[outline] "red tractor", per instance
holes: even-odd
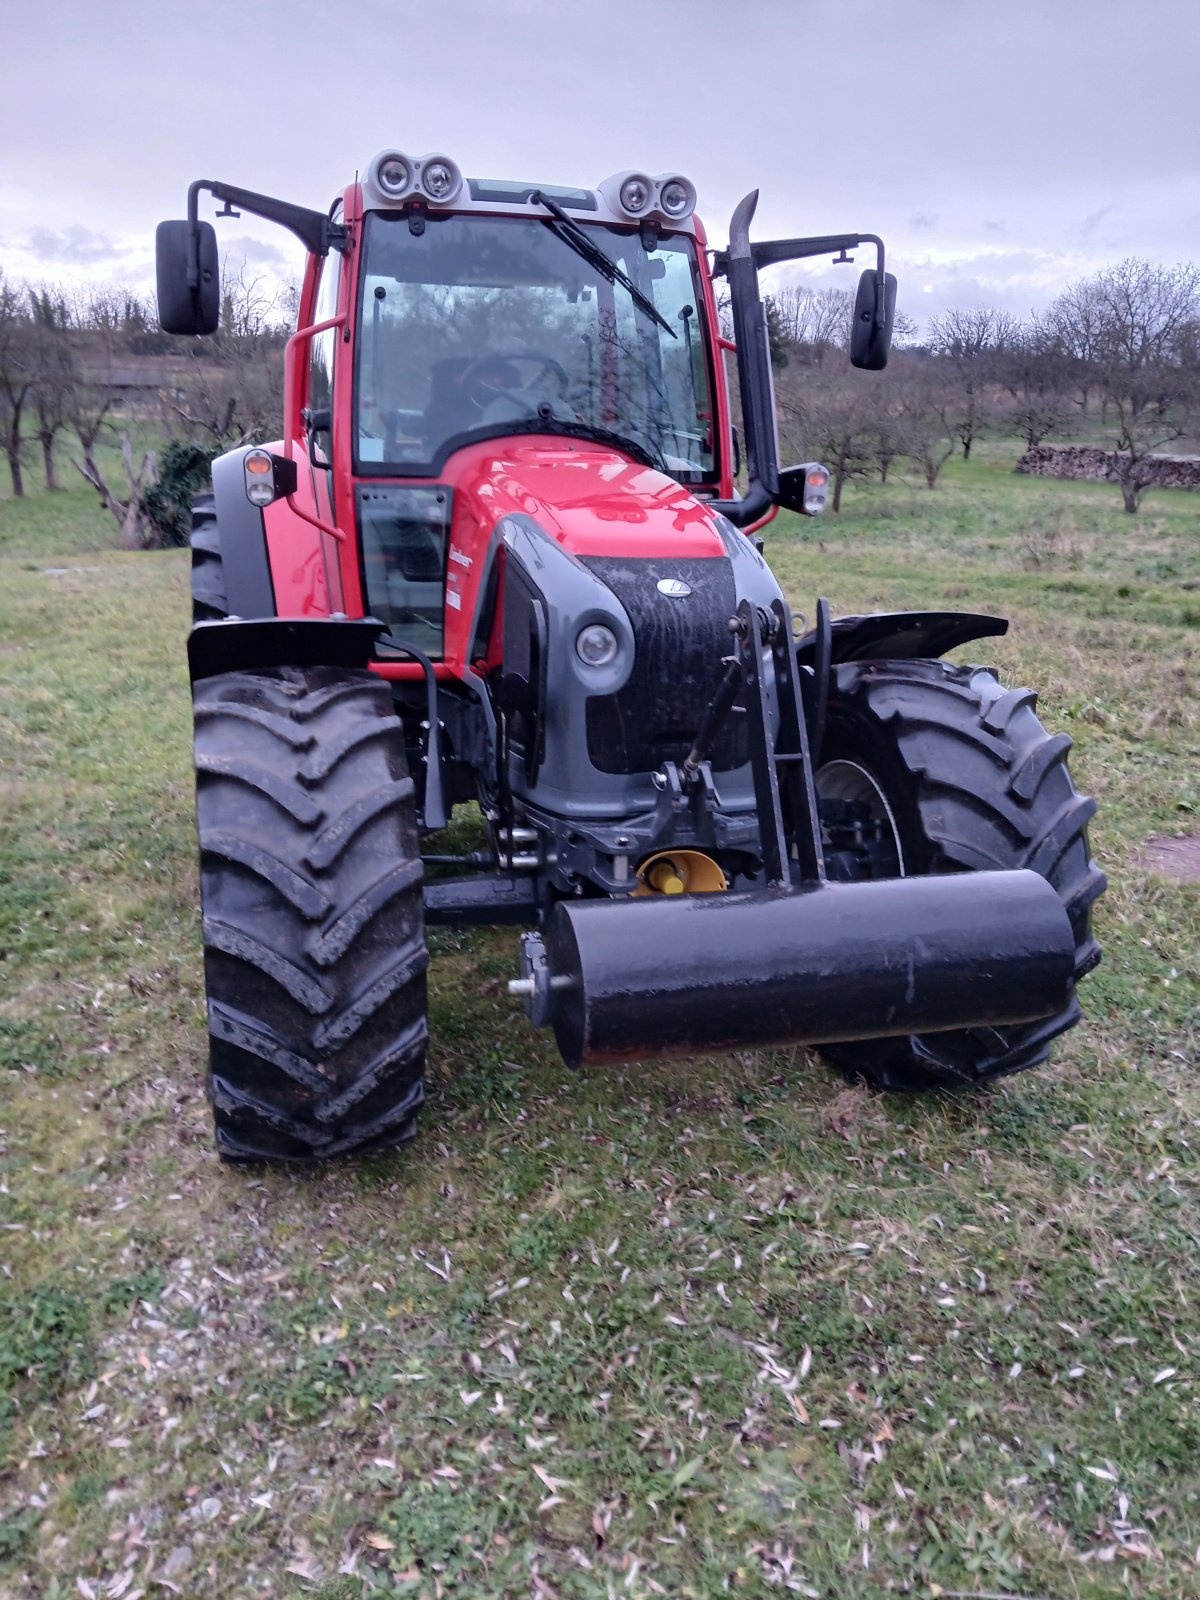
[[[1090,861],[1085,829],[1094,807],[1071,787],[1064,736],[1048,737],[1025,690],[1004,688],[991,670],[943,662],[943,651],[1007,628],[994,616],[928,612],[831,618],[824,601],[801,638],[754,534],[779,506],[807,515],[823,510],[828,474],[816,464],[779,469],[761,266],[868,247],[854,314],[851,362],[869,370],[885,365],[896,293],[880,240],[868,234],[751,242],[752,194],[736,209],[728,249],[711,251],[685,177],[622,172],[594,190],[465,178],[449,158],[384,151],[325,213],[207,180],[191,185],[187,218],[158,228],[158,309],[166,331],[197,336],[218,327],[219,278],[214,228],[197,217],[200,194],[284,225],[309,251],[296,331],[286,348],[283,440],[223,454],[194,513],[192,677],[212,1097],[219,1153],[233,1161],[318,1158],[400,1142],[415,1130],[426,1052],[427,925],[524,925],[523,974],[510,985],[572,1063],[803,1042],[880,1087],[907,1089],[985,1080],[1033,1065],[1077,1018],[1076,981],[1098,961],[1089,912],[1105,881]],[[479,806],[484,848],[422,851],[463,805]],[[739,456],[722,352],[736,348],[747,492],[734,491]],[[735,340],[722,337],[714,290],[725,279]]]

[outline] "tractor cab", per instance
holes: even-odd
[[[453,449],[476,438],[537,429],[619,439],[649,463],[683,483],[716,485],[717,463],[712,414],[712,354],[706,318],[696,314],[703,297],[695,240],[689,235],[657,238],[648,250],[640,233],[597,222],[580,227],[590,249],[587,256],[539,217],[459,214],[430,219],[416,236],[403,214],[376,212],[364,216],[362,286],[357,307],[355,473],[422,478],[438,472]]]

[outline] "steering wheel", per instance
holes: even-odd
[[[500,396],[525,393],[534,388],[544,375],[552,373],[557,381],[560,398],[564,397],[570,381],[566,370],[556,358],[539,351],[528,350],[511,352],[495,352],[472,362],[464,369],[459,380],[463,391],[475,405],[484,410]],[[494,370],[502,363],[522,363],[532,365],[534,369],[527,385],[493,384],[485,381],[487,373]]]

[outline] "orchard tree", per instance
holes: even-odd
[[[837,289],[816,290],[810,287],[789,285],[769,298],[782,338],[802,355],[807,364],[821,367],[830,352],[848,348],[853,310],[853,297],[849,291]]]
[[[873,460],[872,387],[868,376],[852,373],[824,376],[811,371],[787,384],[781,384],[776,396],[785,441],[795,449],[818,458],[829,469],[832,489],[830,510],[840,512],[843,488],[848,481],[865,476]]]
[[[0,272],[0,443],[7,457],[14,498],[24,498],[23,458],[25,454],[27,409],[33,393],[35,372],[31,319],[24,293]]]
[[[1112,475],[1120,486],[1125,511],[1133,514],[1156,476],[1154,454],[1193,427],[1200,389],[1195,361],[1200,321],[1200,268],[1193,265],[1161,266],[1131,257],[1069,287],[1052,305],[1048,319],[1066,348],[1081,352],[1086,346],[1090,379],[1102,396],[1114,457]]]
[[[972,445],[991,419],[987,393],[997,377],[999,353],[1016,340],[1019,325],[1007,312],[986,306],[950,310],[942,316],[932,318],[930,325],[930,347],[954,377],[953,387],[948,389],[942,415],[953,435],[962,446],[964,460],[969,459]]]

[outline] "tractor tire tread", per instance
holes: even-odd
[[[923,872],[1034,869],[1057,889],[1075,936],[1075,982],[1097,964],[1101,953],[1091,930],[1091,908],[1107,884],[1090,859],[1086,830],[1096,805],[1075,791],[1067,766],[1070,737],[1048,733],[1035,713],[1036,695],[1025,689],[1004,689],[990,668],[917,660],[900,663],[848,662],[837,667],[822,754],[873,763],[901,822],[905,855]],[[842,1070],[885,1089],[912,1090],[996,1079],[1036,1065],[1046,1058],[1052,1041],[1079,1021],[1080,1009],[1074,990],[1058,1014],[1035,1023],[824,1046],[821,1053]]]
[[[413,787],[406,770],[403,735],[386,686],[369,673],[322,666],[225,673],[195,684],[197,801],[210,1036],[209,1086],[219,1153],[229,1161],[310,1161],[401,1142],[412,1134],[421,1102],[427,1039],[424,930]],[[304,730],[302,739],[280,734],[280,729]],[[314,750],[322,759],[305,771]]]
[[[191,585],[193,622],[224,619],[230,614],[221,553],[220,531],[217,521],[214,494],[206,493],[194,497],[192,505],[192,524],[190,536],[191,556]]]

